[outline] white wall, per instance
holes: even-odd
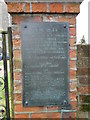
[[[9,19],[10,15],[8,15],[8,12],[6,2],[5,4],[4,0],[0,0],[0,31],[3,31],[1,30],[6,31],[8,26],[9,26],[9,21],[10,17]]]
[[[90,45],[90,2],[89,0],[88,7],[88,41]]]
[[[83,36],[84,36],[85,40],[87,44],[90,44],[89,30],[90,28],[89,21],[90,23],[89,19],[90,13],[90,0],[84,0],[80,6],[80,14],[78,15],[76,19],[76,23],[77,31],[76,30],[77,34],[77,44],[79,44],[80,43]]]

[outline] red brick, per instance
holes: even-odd
[[[13,40],[13,47],[21,47],[21,40],[19,39],[17,40]]]
[[[63,118],[66,118],[66,120],[70,120],[72,118],[76,118],[76,112],[72,112],[70,113],[63,113]]]
[[[22,92],[22,84],[20,83],[16,85],[14,83],[14,90],[15,92],[20,91]]]
[[[72,106],[72,110],[77,110],[77,101],[70,101],[70,103]]]
[[[82,76],[84,77],[79,77],[78,80],[79,80],[79,84],[84,85],[90,85],[90,77],[88,76]]]
[[[16,26],[12,28],[12,30],[13,36],[18,35],[20,35],[20,29],[19,25],[16,25]],[[13,21],[19,19],[18,17],[13,17],[16,19],[13,19]],[[14,24],[16,24],[15,22]],[[17,24],[18,24],[18,23],[17,22]]]
[[[46,107],[23,107],[22,104],[15,104],[15,112],[27,112],[25,111],[30,112],[35,112],[39,111],[46,110]]]
[[[75,15],[69,16],[64,16],[66,15],[58,17],[57,16],[56,21],[61,22],[69,22],[69,24],[74,25],[76,24],[76,16]]]
[[[71,82],[69,83],[70,89],[70,91],[76,91],[77,83],[78,82]]]
[[[76,36],[76,28],[69,28],[69,32],[70,36]]]
[[[21,80],[22,76],[21,77],[22,73],[20,72],[14,72],[14,80]]]
[[[50,13],[63,13],[63,4],[57,3],[52,3],[50,4],[49,5],[49,9]]]
[[[21,61],[17,60],[14,60],[13,63],[13,69],[21,69]]]
[[[56,120],[56,118],[61,118],[61,117],[60,113],[44,113],[40,114],[33,114],[32,113],[31,118],[52,118]]]
[[[29,16],[20,16],[16,15],[18,16],[13,16],[13,23],[15,24],[19,24],[23,21],[27,19],[29,19],[29,21],[34,22],[42,22],[43,21],[43,17],[39,16],[35,17],[37,16],[31,16],[33,17]]]
[[[70,13],[79,13],[80,11],[80,4],[66,4],[65,7],[65,12]]]
[[[56,17],[53,15],[47,15],[45,19],[49,21],[54,20],[58,22],[69,22],[69,24],[74,25],[76,24],[75,15],[69,14],[69,16],[65,14],[65,15],[56,16]],[[14,14],[16,15],[13,15],[13,22],[14,24],[18,24],[19,25],[22,21],[27,19],[28,17],[31,22],[33,21],[38,22],[38,21],[41,22],[43,21],[43,17],[33,17],[35,16],[30,17],[18,15]],[[26,112],[39,111],[46,110],[46,107],[25,107],[23,108],[22,104],[15,104],[15,112]],[[33,14],[34,12],[36,13],[47,12],[47,4],[43,3],[33,3],[32,6],[32,10]],[[60,113],[47,113],[49,114],[45,113],[47,114],[32,114],[31,118],[52,118],[52,117],[56,119],[56,118],[60,118],[61,117]],[[57,3],[59,4],[55,4],[51,3],[53,4],[50,3],[50,12],[53,13],[62,13],[63,11],[63,4]],[[77,106],[77,102],[74,101],[76,101],[76,93],[74,92],[70,92],[70,100],[72,105],[72,109],[78,109],[76,108]],[[14,59],[19,58],[21,59],[21,51],[19,50],[14,50]],[[17,47],[21,47],[21,43],[20,39],[16,40],[14,39],[13,43],[14,47],[19,46]],[[22,76],[21,78],[21,72],[18,72],[14,73],[14,79],[17,80],[21,80]],[[76,71],[72,70],[70,70],[70,79],[75,79],[76,77]],[[15,94],[15,101],[22,101],[22,94]],[[70,36],[75,36],[76,34],[76,28],[72,28],[68,29],[70,30]],[[76,56],[76,50],[70,50],[70,56],[71,58],[75,58]],[[20,35],[20,28],[18,28],[13,31],[13,35],[15,38],[15,35]],[[29,118],[28,114],[23,114],[25,115],[21,114],[23,115],[15,115],[16,118]],[[21,92],[22,85],[18,85],[14,84],[15,88],[14,90],[16,91],[20,90]],[[75,68],[76,62],[77,61],[71,61],[70,59],[70,68]],[[26,12],[29,13],[30,13],[30,4],[28,3],[26,3]],[[70,89],[72,89],[72,90],[76,88],[76,82],[75,84],[73,83],[71,84],[70,82]],[[70,39],[70,46],[74,46],[74,44],[76,40],[74,39]],[[52,110],[57,110],[60,108],[58,107],[50,107],[47,109]],[[66,118],[71,116],[72,116],[72,113],[68,114],[70,115],[66,115]],[[71,7],[69,12],[73,12],[74,6],[73,7],[72,9]],[[19,63],[15,65],[15,63],[14,62],[14,66],[19,66]],[[17,11],[21,12],[21,10],[19,11],[20,10],[16,10],[13,12]],[[74,102],[72,102],[73,100]]]
[[[30,22],[43,22],[43,18],[44,17],[40,16],[35,17],[37,16],[31,16],[33,17],[28,17]]]
[[[72,58],[76,58],[76,50],[69,50],[69,57]]]
[[[69,38],[71,39],[69,40],[70,42],[69,41],[70,46],[74,47],[76,44],[76,39]]]
[[[25,12],[28,13],[30,13],[30,3],[26,3],[26,8]]]
[[[29,116],[29,114],[15,114],[15,120],[16,120],[18,119],[16,118],[21,118],[17,120],[24,120],[26,119],[24,118],[28,118],[27,120],[29,120]]]
[[[76,68],[76,61],[72,60],[70,60],[69,63],[69,68]]]
[[[45,3],[32,3],[32,12],[36,13],[37,12],[47,12],[47,4]]]
[[[8,12],[13,13],[19,13],[24,12],[23,9],[23,3],[10,3],[6,4],[8,5]]]
[[[48,107],[48,110],[59,110],[60,108],[60,106],[52,106]]]
[[[14,97],[15,101],[22,101],[22,94],[15,94]]]
[[[16,15],[18,16],[13,16],[13,20],[12,18],[14,24],[19,24],[24,20],[24,16],[22,16]]]
[[[82,86],[81,88],[81,85],[78,89],[78,91],[80,95],[83,94],[90,94],[90,87],[88,86]]]
[[[70,70],[69,73],[69,78],[72,79],[76,79],[76,71],[74,70]]]
[[[13,58],[17,58],[20,59],[21,57],[21,50],[14,50],[13,53]]]
[[[90,68],[77,68],[77,76],[78,76],[81,75],[79,76],[83,75],[87,75],[88,76]]]
[[[71,92],[69,93],[70,101],[77,101],[76,96],[76,92]]]

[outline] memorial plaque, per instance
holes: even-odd
[[[63,106],[67,106],[69,102],[69,95],[68,97],[69,89],[69,43],[69,24],[67,23],[61,23],[49,22],[39,23],[23,22],[21,25],[21,38],[22,58],[22,72],[23,92],[23,106],[49,106],[53,105]]]

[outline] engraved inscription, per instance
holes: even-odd
[[[21,26],[21,35],[22,55],[22,68],[23,92],[23,105],[26,106],[36,106],[55,105],[62,105],[65,100],[68,102],[68,83],[69,69],[68,71],[69,66],[68,59],[69,55],[68,53],[69,43],[68,38],[69,40],[68,33],[69,35],[68,28],[68,23],[22,23]],[[67,25],[66,26],[66,27],[63,26]],[[27,26],[27,28],[24,27]],[[25,103],[29,102],[28,103],[28,104]]]

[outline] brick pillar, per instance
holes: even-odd
[[[88,117],[90,109],[90,103],[89,105],[90,101],[90,45],[78,45],[77,48],[77,72],[78,88],[78,111],[79,109],[78,116],[81,118],[88,118],[89,116]]]
[[[46,106],[42,107],[24,107],[23,109],[22,102],[22,79],[21,60],[21,42],[20,27],[20,23],[29,17],[30,21],[41,22],[68,22],[69,24],[69,37],[70,35],[69,43],[70,47],[69,48],[69,86],[69,93],[70,103],[72,106],[71,112],[67,113],[64,112],[63,115],[59,112],[55,113],[49,113],[33,114],[32,113],[31,118],[58,118],[60,119],[61,117],[66,118],[76,118],[77,104],[76,93],[77,95],[77,91],[76,68],[76,48],[77,50],[76,43],[76,17],[79,12],[79,7],[80,3],[59,3],[61,2],[55,3],[25,3],[27,2],[21,3],[9,2],[7,3],[9,12],[12,16],[13,22],[13,49],[14,59],[13,57],[14,63],[14,95],[15,101],[14,99],[15,109],[15,118],[29,118],[30,116],[30,114],[28,113],[33,112],[47,110]],[[48,110],[56,110],[60,109],[60,107],[56,107],[52,106],[54,107],[49,107]]]

